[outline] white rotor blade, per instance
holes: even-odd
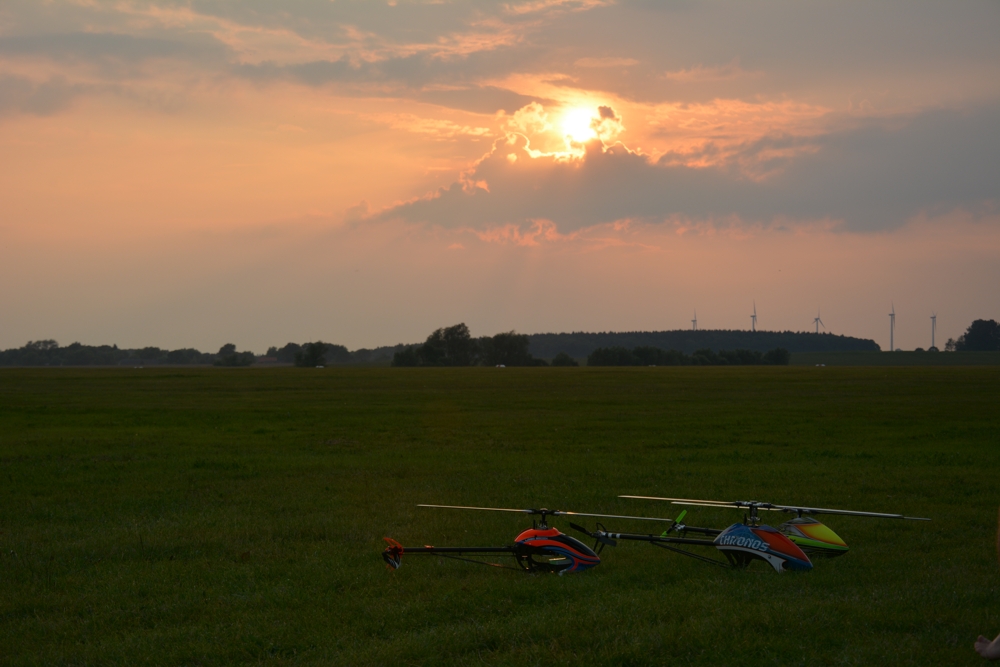
[[[661,501],[699,503],[709,506],[733,506],[732,501],[723,501],[703,500],[676,498],[657,497],[630,495],[620,495],[619,498],[642,499]]]
[[[775,505],[772,509],[788,512],[799,512],[817,514],[828,514],[841,515],[860,516],[880,518],[891,518],[929,521],[931,518],[909,517],[899,514],[869,512],[821,508],[786,506]]]
[[[455,506],[423,504],[418,504],[419,507],[456,509],[494,511],[498,511],[533,514],[531,513],[538,513],[534,510],[528,509],[491,508],[481,507]]]
[[[822,508],[776,505],[768,503],[756,503],[752,501],[723,501],[699,500],[642,496],[632,496],[624,495],[618,497],[629,498],[668,501],[673,504],[709,507],[723,507],[744,508],[754,504],[758,510],[763,510],[820,514],[829,514],[872,517],[877,518],[895,518],[913,520],[923,520],[928,521],[932,519],[919,517],[909,517],[899,514],[867,512]]]

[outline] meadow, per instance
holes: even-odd
[[[7,665],[475,665],[975,665],[983,662],[971,649],[976,635],[1000,633],[1000,581],[995,542],[1000,494],[1000,377],[995,367],[792,367],[349,369],[12,369],[0,371],[0,663]],[[391,573],[380,560],[385,535],[413,545],[507,545],[530,521],[516,514],[419,509],[417,503],[549,508],[672,517],[678,507],[616,498],[620,494],[762,500],[932,517],[932,523],[832,517],[827,522],[850,544],[850,554],[818,563],[812,572],[776,574],[761,562],[745,571],[724,570],[638,543],[604,550],[602,565],[578,576],[531,575],[423,556],[403,557],[403,568]],[[736,511],[690,508],[688,523],[722,527],[741,518]],[[645,526],[607,521],[615,530],[641,530]],[[571,535],[567,521],[552,522]]]
[[[1000,352],[990,351],[960,352],[920,352],[912,351],[880,352],[858,351],[860,352],[807,352],[791,353],[790,365],[812,365],[823,364],[827,366],[1000,366]]]

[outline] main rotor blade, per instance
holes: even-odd
[[[620,498],[640,499],[675,502],[698,503],[707,506],[736,506],[732,501],[701,500],[695,499],[672,498],[630,495],[619,495]]]
[[[604,518],[628,519],[672,522],[674,519],[664,518],[644,517],[621,515],[615,515],[554,510],[528,509],[494,508],[462,506],[433,505],[429,504],[418,504],[419,507],[439,508],[473,510],[490,511],[499,511],[530,514],[546,514],[552,516],[579,516]]]
[[[772,508],[777,511],[811,513],[812,514],[827,514],[857,516],[881,518],[889,518],[930,521],[930,518],[914,517],[910,517],[899,514],[870,512],[822,508],[773,505]]]
[[[621,515],[614,515],[590,513],[584,513],[568,511],[554,511],[550,514],[558,516],[562,515],[571,516],[581,516],[603,518],[631,519],[638,520],[644,520],[670,522],[674,521],[673,519],[665,518],[645,517]]]
[[[496,511],[513,512],[518,513],[533,514],[540,513],[536,510],[530,509],[491,508],[483,507],[455,506],[424,504],[418,504],[417,507],[439,508],[456,509],[473,510]]]
[[[678,505],[723,508],[741,509],[753,507],[760,510],[782,511],[781,509],[766,503],[742,503],[738,502],[720,503],[693,501],[672,501],[672,504]]]
[[[744,508],[753,505],[759,510],[809,513],[814,514],[831,514],[857,516],[864,516],[878,518],[893,518],[913,520],[932,520],[928,518],[916,517],[909,517],[899,514],[867,512],[822,508],[777,505],[769,503],[759,503],[752,501],[722,501],[651,497],[647,496],[623,496],[618,497],[640,499],[669,501],[673,504],[702,506],[707,507],[721,507]]]

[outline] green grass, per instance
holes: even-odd
[[[976,635],[1000,632],[1000,581],[994,540],[1000,491],[1000,377],[994,368],[741,368],[113,370],[0,370],[0,663],[10,665],[424,664],[549,665],[840,665],[981,664],[971,647]],[[622,493],[767,500],[934,517],[932,524],[840,517],[828,521],[853,549],[807,573],[776,574],[761,563],[742,573],[715,568],[638,543],[605,550],[601,566],[578,576],[532,576],[433,558],[405,556],[402,569],[388,573],[379,556],[386,534],[408,544],[506,545],[528,523],[519,515],[420,509],[416,502],[527,507],[674,516],[673,506],[616,499]],[[740,518],[736,512],[691,508],[688,523],[721,526]]]
[[[814,366],[820,364],[828,366],[1000,366],[1000,352],[918,352],[914,351],[880,352],[862,351],[860,352],[808,352],[792,353],[790,363],[796,365]]]

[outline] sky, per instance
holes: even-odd
[[[0,349],[36,340],[215,350],[226,342],[261,354],[269,345],[320,340],[358,348],[422,341],[435,328],[465,322],[474,334],[688,329],[696,312],[699,329],[747,329],[755,307],[760,329],[811,331],[818,313],[829,332],[873,339],[888,350],[890,309],[896,312],[896,345],[904,349],[930,346],[931,315],[937,313],[937,345],[961,334],[973,319],[1000,319],[1000,3],[990,0],[952,2],[672,2],[667,0],[349,1],[4,0],[0,5]]]

